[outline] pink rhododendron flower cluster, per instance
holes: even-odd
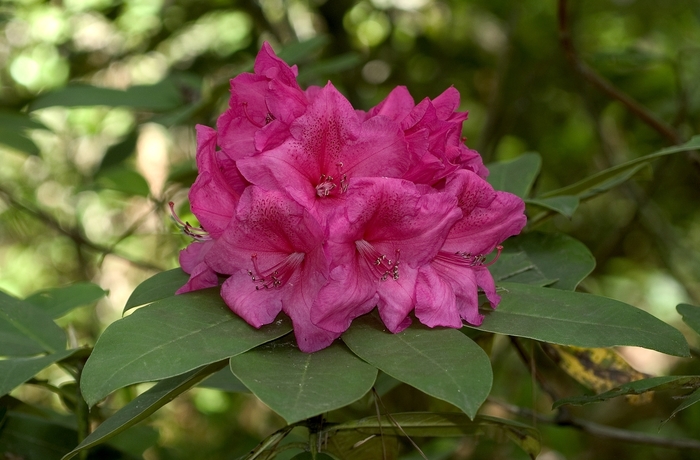
[[[180,253],[180,263],[191,279],[177,293],[217,286],[223,274],[222,296],[228,306],[255,328],[273,322],[281,310],[291,318],[300,350],[311,352],[327,347],[349,327],[353,319],[376,308],[389,331],[396,333],[410,325],[412,312],[426,326],[462,327],[463,321],[479,326],[483,318],[478,312],[478,291],[482,289],[494,309],[500,301],[484,258],[505,239],[520,232],[525,224],[524,202],[512,194],[495,191],[484,179],[488,173],[478,153],[464,146],[460,135],[467,112],[458,112],[459,92],[451,87],[439,96],[416,104],[405,87],[397,87],[380,104],[366,112],[354,109],[330,82],[324,87],[299,88],[296,67],[285,64],[266,43],[256,58],[254,72],[241,74],[231,81],[230,108],[218,118],[217,130],[197,125],[197,163],[199,174],[190,192],[191,209],[202,225],[198,228],[182,224],[195,241]]]

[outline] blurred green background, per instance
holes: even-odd
[[[332,81],[357,108],[367,109],[382,100],[395,85],[406,85],[416,100],[436,96],[452,84],[462,95],[461,109],[470,111],[463,130],[469,146],[480,151],[486,163],[511,159],[529,150],[541,153],[544,169],[535,187],[539,193],[569,184],[598,171],[672,144],[618,101],[586,82],[567,60],[559,39],[557,2],[532,0],[247,0],[69,0],[59,1],[0,1],[0,289],[22,298],[40,289],[89,279],[110,292],[97,306],[79,309],[60,321],[71,326],[77,344],[92,344],[101,331],[120,316],[126,299],[137,284],[158,271],[177,266],[177,253],[187,242],[169,219],[168,202],[173,200],[183,219],[192,221],[186,194],[196,175],[194,124],[212,125],[227,106],[228,79],[249,70],[261,43],[266,39],[290,63],[299,64],[301,86]],[[629,302],[684,330],[674,306],[682,302],[700,305],[700,169],[696,153],[668,156],[638,174],[632,182],[584,204],[572,219],[554,217],[542,229],[565,232],[583,241],[598,259],[598,267],[581,289]],[[700,1],[674,0],[661,7],[651,0],[590,0],[569,4],[569,30],[581,60],[671,128],[680,141],[700,132]],[[253,397],[199,388],[160,411],[151,421],[160,436],[159,445],[146,451],[146,459],[236,458],[284,422]],[[600,442],[571,430],[551,428],[541,459],[634,458],[694,458],[685,453]],[[496,396],[547,411],[549,402],[533,393],[527,371],[506,349],[495,347]],[[661,399],[649,406],[586,409],[581,412],[603,422],[654,433],[674,402]],[[451,458],[520,458],[516,448],[487,439],[478,445],[474,439],[455,441],[444,449],[457,452]],[[691,372],[684,361],[641,350],[623,350],[624,356],[640,370],[648,373]],[[664,428],[664,434],[700,438],[700,410],[691,407]],[[441,404],[403,388],[389,393],[388,402],[412,401],[419,409]],[[21,389],[21,399],[61,406],[44,390]],[[138,387],[107,403],[117,407],[135,395]],[[61,383],[59,370],[45,376]]]

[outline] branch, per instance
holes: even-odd
[[[562,427],[567,427],[574,428],[591,435],[625,442],[670,448],[700,450],[700,441],[689,439],[673,439],[622,429],[587,421],[579,418],[570,416],[562,412],[556,417],[548,417],[529,409],[509,404],[505,402],[491,398],[489,398],[489,402],[493,403],[503,408],[512,414],[528,418],[534,418],[541,423]]]
[[[113,251],[113,248],[100,245],[89,240],[76,228],[65,228],[56,218],[40,209],[36,209],[19,201],[6,189],[0,186],[0,197],[9,205],[27,213],[36,219],[74,241],[77,246],[89,248],[103,254],[112,254],[132,264],[141,268],[157,271],[163,271],[163,268],[145,261],[132,260],[131,258]]]
[[[683,138],[674,128],[658,118],[645,107],[623,92],[585,63],[579,56],[573,44],[569,28],[567,9],[567,0],[558,0],[558,22],[560,43],[564,50],[566,56],[574,69],[587,81],[610,97],[621,102],[635,116],[655,130],[673,144],[679,144],[683,142]]]

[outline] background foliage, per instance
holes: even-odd
[[[188,216],[186,192],[194,177],[194,123],[212,125],[227,103],[228,79],[249,68],[262,40],[270,41],[288,62],[300,64],[300,84],[323,84],[330,78],[357,108],[376,105],[395,85],[406,85],[416,99],[435,96],[452,84],[463,94],[461,108],[471,113],[464,132],[468,145],[480,151],[486,163],[516,159],[527,162],[526,151],[541,154],[541,172],[532,188],[537,196],[588,177],[596,172],[684,141],[700,131],[700,8],[694,0],[679,0],[659,8],[650,0],[570,2],[565,18],[557,10],[564,2],[425,0],[322,1],[306,0],[215,1],[79,0],[48,2],[25,0],[0,4],[0,289],[11,295],[41,303],[40,290],[89,280],[109,292],[74,299],[53,313],[74,346],[93,345],[106,326],[119,318],[133,287],[155,273],[177,266],[177,251],[188,241],[169,223],[167,201],[174,201],[181,215]],[[610,297],[642,308],[685,332],[692,347],[697,341],[674,308],[680,303],[700,305],[700,169],[695,151],[666,156],[634,170],[634,179],[601,196],[591,197],[572,215],[533,220],[539,208],[530,208],[531,225],[548,232],[561,231],[581,240],[596,257],[596,268],[578,290]],[[558,424],[550,412],[553,392],[560,397],[581,395],[586,390],[553,365],[566,360],[560,350],[530,348],[529,341],[512,348],[505,340],[493,342],[494,389],[482,412],[508,418],[516,406],[538,411],[520,421],[537,424],[543,436],[543,458],[693,458],[693,450],[646,447],[603,437],[579,423]],[[139,434],[130,436],[134,453],[158,436],[158,443],[146,451],[147,458],[237,458],[285,423],[253,396],[198,387],[159,411]],[[646,405],[630,406],[621,398],[603,404],[564,408],[573,418],[658,436],[700,439],[700,408],[691,406],[657,430],[680,403],[661,391]],[[525,453],[488,436],[425,443],[439,458],[517,458]],[[66,414],[67,392],[56,391],[71,377],[53,366],[38,376],[37,385],[23,385],[12,396]],[[621,351],[644,374],[698,375],[698,363],[634,348]],[[390,389],[381,397],[388,408],[441,411],[451,406],[404,385]],[[116,392],[102,409],[107,413],[123,406],[148,387],[136,386]],[[517,351],[533,359],[555,390],[538,385]],[[350,406],[346,411],[361,413],[367,408]]]

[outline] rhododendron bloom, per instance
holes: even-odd
[[[324,231],[305,209],[281,192],[265,190],[255,186],[249,186],[242,196],[234,219],[206,255],[206,263],[217,272],[230,276],[224,283],[221,290],[222,296],[231,309],[255,328],[273,322],[281,310],[287,313],[292,320],[299,347],[304,351],[311,352],[328,346],[339,334],[322,329],[311,323],[309,313],[312,304],[322,286],[326,283],[328,266],[322,247],[325,237]]]
[[[312,309],[312,321],[324,328],[341,333],[348,328],[352,319],[370,311],[377,305],[384,324],[393,332],[402,331],[410,322],[408,315],[414,306],[415,279],[419,267],[435,256],[450,228],[461,216],[455,197],[444,193],[421,193],[413,183],[399,179],[377,178],[363,178],[351,182],[345,207],[338,209],[329,222],[330,235],[326,251],[332,263],[329,282],[323,287]]]
[[[420,321],[431,327],[438,326],[460,327],[463,319],[474,325],[480,325],[484,317],[478,312],[478,297],[477,286],[483,290],[492,306],[496,306],[501,299],[496,293],[493,279],[484,263],[484,255],[493,251],[497,244],[518,233],[525,226],[524,202],[516,196],[505,192],[497,192],[482,178],[468,170],[460,170],[448,179],[444,192],[456,195],[463,216],[451,229],[441,249],[432,261],[422,267],[418,277],[416,299],[416,315]]]
[[[197,126],[197,165],[200,173],[190,192],[191,208],[202,227],[178,221],[185,232],[196,240],[180,253],[180,264],[191,277],[178,293],[214,286],[223,280],[220,290],[226,304],[252,326],[259,328],[274,321],[282,311],[291,318],[299,348],[308,353],[327,347],[351,326],[352,320],[376,308],[387,329],[395,334],[410,325],[412,314],[426,326],[461,327],[464,321],[478,326],[483,318],[478,309],[480,291],[495,308],[500,301],[485,256],[525,226],[524,202],[514,195],[494,190],[484,179],[488,174],[479,154],[465,145],[460,134],[468,113],[458,111],[460,99],[457,89],[449,88],[434,99],[426,98],[416,104],[406,87],[396,87],[381,103],[367,111],[356,110],[331,83],[302,90],[296,82],[297,69],[278,58],[266,43],[256,58],[254,73],[240,74],[232,80],[229,109],[218,118],[217,129]]]

